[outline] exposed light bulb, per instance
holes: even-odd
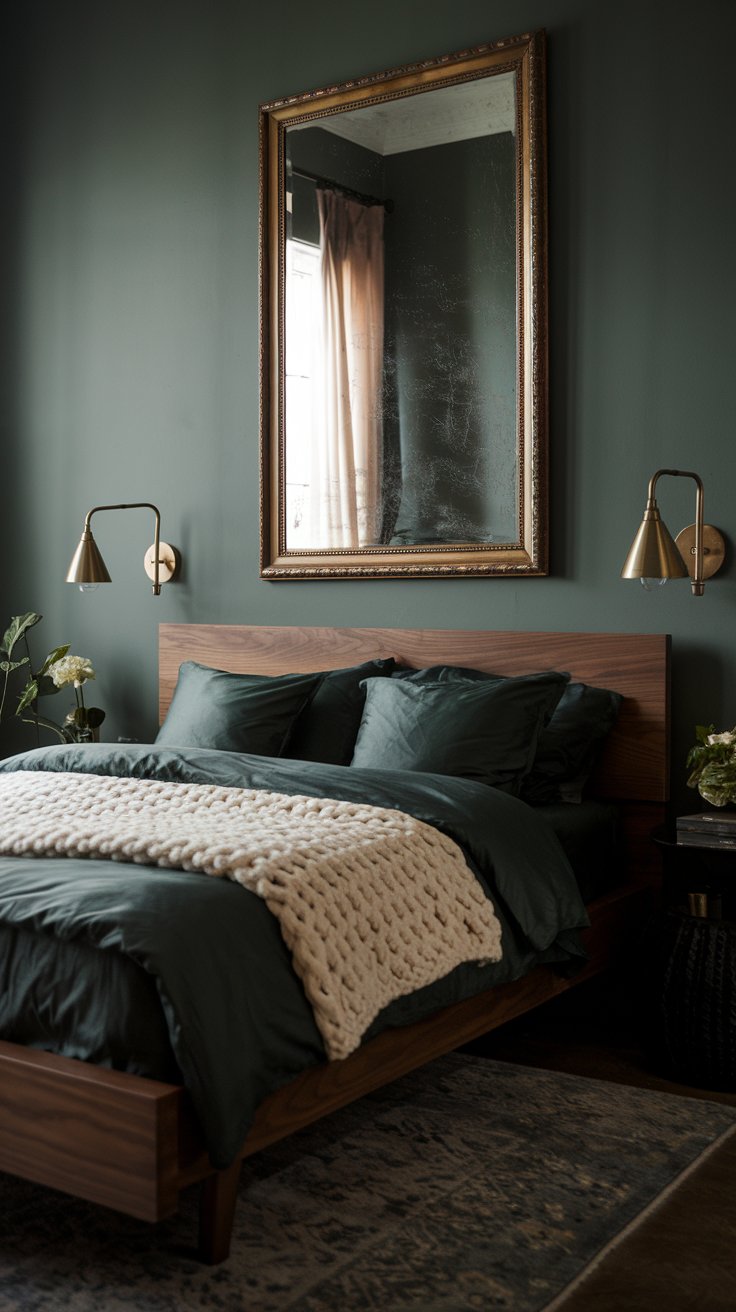
[[[80,592],[85,593],[95,591],[99,587],[99,583],[80,583],[79,588]]]
[[[649,592],[654,590],[656,586],[662,587],[667,583],[668,579],[666,576],[659,578],[653,578],[641,577],[640,581],[643,588]]]

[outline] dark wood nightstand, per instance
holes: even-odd
[[[663,854],[664,892],[664,904],[667,909],[678,909],[695,917],[715,920],[728,919],[736,921],[736,845],[729,845],[728,839],[720,847],[709,834],[704,834],[701,843],[696,830],[689,830],[686,842],[678,841],[676,829],[662,829],[654,832],[653,839]]]
[[[675,831],[660,830],[652,836],[663,855],[664,869],[663,911],[657,932],[653,976],[655,1042],[668,1072],[681,1080],[715,1089],[736,1089],[736,848],[713,846],[710,840],[701,846],[690,835],[687,844],[677,842]]]

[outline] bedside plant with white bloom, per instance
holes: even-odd
[[[698,741],[688,754],[687,765],[692,768],[687,783],[689,787],[697,788],[701,796],[714,806],[721,807],[736,804],[736,728],[718,733],[714,731],[714,726],[696,726],[696,736]]]
[[[30,675],[18,698],[15,715],[39,729],[44,728],[57,735],[62,742],[91,742],[106,715],[100,708],[86,706],[84,696],[84,683],[96,678],[94,669],[88,658],[69,654],[69,643],[56,648],[49,653],[38,672],[33,672],[27,632],[41,621],[42,616],[32,611],[22,615],[13,617],[3,639],[1,649],[6,659],[0,661],[0,670],[5,675],[0,704],[0,719],[3,712],[10,678],[16,670],[25,669]],[[74,689],[76,705],[68,712],[62,724],[39,713],[39,698],[54,695],[71,685]],[[22,642],[26,653],[18,659],[14,659],[15,647]]]
[[[53,661],[46,671],[58,690],[73,684],[77,706],[66,715],[63,728],[76,741],[88,741],[93,739],[95,731],[104,719],[104,712],[95,707],[86,707],[84,699],[84,683],[96,677],[94,669],[89,659],[71,654],[66,654]]]

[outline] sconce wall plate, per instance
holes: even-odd
[[[725,557],[725,541],[718,529],[706,523],[703,527],[703,560],[702,575],[704,580],[710,578],[720,569]],[[695,563],[696,524],[692,524],[680,531],[675,538],[675,542],[688,570],[690,577],[694,577]]]
[[[161,584],[171,581],[177,572],[179,565],[179,552],[167,542],[159,541],[159,565],[158,576]],[[155,548],[153,543],[146,552],[144,558],[144,569],[150,580],[155,581]]]

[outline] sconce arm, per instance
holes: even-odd
[[[691,580],[692,591],[694,595],[702,595],[704,591],[703,562],[704,556],[703,546],[704,496],[703,482],[697,473],[690,471],[664,468],[656,471],[650,480],[648,490],[647,512],[657,509],[655,494],[656,483],[661,476],[687,477],[692,479],[696,484],[696,516],[695,520],[694,573]]]
[[[154,512],[155,519],[154,542],[154,566],[153,589],[154,595],[159,595],[161,590],[159,578],[159,553],[160,531],[160,510],[152,503],[122,503],[111,505],[101,505],[93,507],[86,515],[84,529],[84,534],[91,534],[90,524],[92,516],[100,511],[123,510],[138,508],[148,508]]]

